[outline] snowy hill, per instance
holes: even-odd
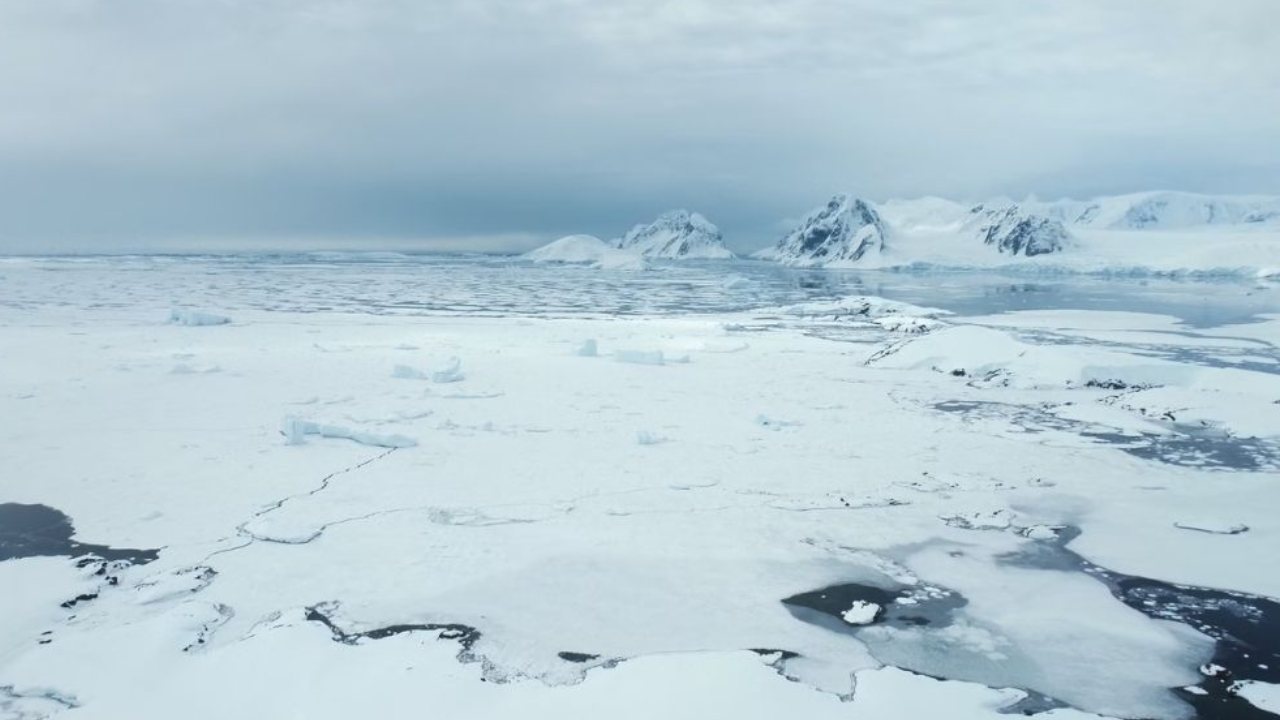
[[[1087,200],[1042,201],[1032,198],[1017,203],[1004,197],[974,206],[935,197],[890,200],[878,205],[856,200],[875,221],[866,223],[848,220],[855,202],[841,204],[840,197],[812,214],[776,246],[755,255],[793,265],[872,268],[932,267],[947,268],[1020,268],[1051,272],[1198,274],[1230,274],[1263,277],[1280,276],[1280,198],[1261,196],[1212,196],[1173,192],[1151,192]],[[870,237],[866,242],[849,240],[861,227]]]
[[[773,247],[754,254],[757,258],[773,260],[784,264],[804,266],[854,265],[865,259],[869,261],[879,256],[885,250],[886,226],[879,214],[868,202],[843,193],[835,196],[824,206],[814,209],[801,220],[797,227],[784,237]]]
[[[733,253],[725,247],[721,233],[717,227],[700,214],[683,210],[674,210],[662,214],[653,223],[637,225],[614,244],[620,249],[653,258],[674,259],[694,258],[707,259],[725,259],[734,257]]]
[[[1268,226],[1280,228],[1280,196],[1217,196],[1168,191],[1157,191],[1098,198],[1085,201],[1067,199],[1043,202],[1032,200],[1024,203],[1038,213],[1061,220],[1064,224],[1108,230],[1173,230],[1212,226]]]
[[[563,237],[525,254],[525,258],[534,262],[547,263],[581,264],[613,269],[644,269],[644,258],[633,252],[620,250],[593,236],[580,234]]]

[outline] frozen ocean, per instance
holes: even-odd
[[[1280,286],[1264,277],[1049,271],[804,269],[755,260],[695,260],[597,268],[491,256],[309,253],[276,255],[15,257],[0,261],[0,718],[688,718],[1266,718],[1280,711]]]

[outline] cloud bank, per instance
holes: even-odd
[[[669,207],[694,207],[718,222],[737,249],[762,246],[775,237],[780,219],[799,214],[839,189],[877,199],[931,194],[975,200],[992,195],[1086,196],[1144,189],[1280,193],[1280,4],[1267,0],[1077,0],[1071,3],[806,0],[613,0],[433,0],[0,0],[0,252],[271,247],[521,248],[570,231],[613,236]]]

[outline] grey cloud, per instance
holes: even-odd
[[[717,221],[740,250],[771,240],[780,218],[799,214],[835,190],[848,189],[873,198],[930,193],[974,199],[994,194],[1084,195],[1161,187],[1217,192],[1280,192],[1280,44],[1269,31],[1280,19],[1280,6],[1268,0],[1081,2],[1047,5],[1008,0],[969,3],[721,0],[587,2],[249,0],[0,0],[0,252],[127,247],[324,243],[376,248],[390,243],[455,248],[474,235],[476,248],[517,247],[565,232],[614,235],[668,207],[692,206]]]

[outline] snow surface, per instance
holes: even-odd
[[[175,308],[170,313],[169,320],[171,324],[190,326],[210,326],[227,324],[231,322],[230,317],[187,309]]]
[[[1122,230],[1171,229],[1224,225],[1280,226],[1280,196],[1213,196],[1182,192],[1155,191],[1077,201],[1068,199],[1044,202],[1032,200],[1027,203],[1036,211],[1057,218],[1070,225]]]
[[[1033,692],[1072,706],[1035,713],[1037,718],[1191,717],[1191,707],[1168,689],[1198,684],[1213,642],[1187,624],[1152,618],[1116,599],[1095,576],[1067,568],[1010,562],[1060,546],[1116,573],[1279,597],[1276,442],[1278,316],[1201,329],[1155,313],[1066,310],[967,316],[866,295],[717,311],[547,316],[539,299],[499,315],[465,307],[405,315],[394,301],[424,293],[421,272],[363,277],[386,301],[335,307],[341,264],[306,275],[268,262],[252,268],[290,289],[280,306],[263,307],[244,273],[167,270],[141,285],[131,260],[88,259],[74,274],[75,294],[42,262],[5,263],[0,320],[0,444],[6,454],[0,503],[46,503],[71,517],[77,542],[159,550],[158,560],[113,571],[114,583],[65,557],[23,557],[0,564],[0,718],[411,717],[715,717],[997,718]],[[824,623],[792,614],[781,599],[846,583],[913,590],[883,610],[965,599],[931,625]],[[212,332],[158,323],[172,297],[201,298],[218,296],[237,321]],[[626,276],[518,262],[500,270],[511,287],[555,274],[569,291],[586,275],[620,295]],[[1208,450],[1159,454],[1160,442],[1202,442]],[[219,373],[170,373],[176,360]],[[452,382],[414,382],[456,369]],[[1268,688],[1238,688],[1253,703]],[[729,293],[721,277],[704,286]]]

